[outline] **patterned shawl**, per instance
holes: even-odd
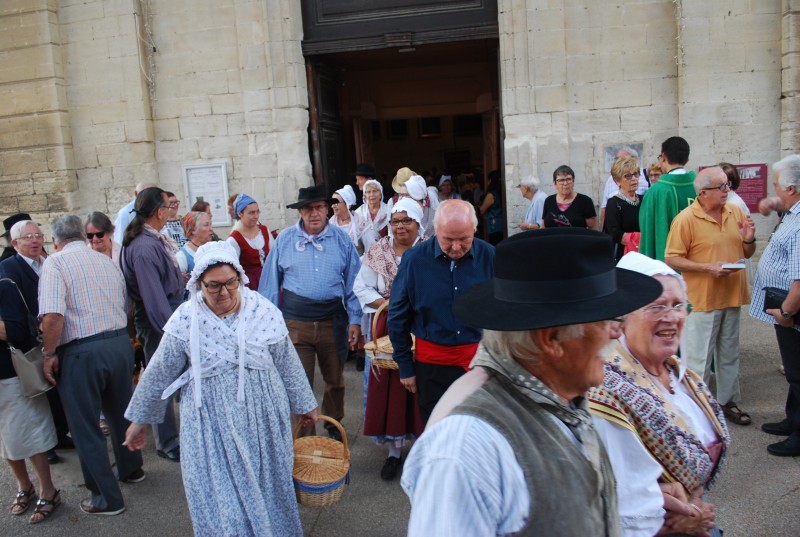
[[[635,358],[618,342],[616,348],[606,362],[603,384],[591,389],[588,394],[592,414],[628,429],[636,434],[650,454],[660,463],[663,469],[662,480],[666,482],[680,482],[690,492],[713,483],[724,460],[725,452],[730,444],[730,437],[725,423],[723,411],[706,386],[694,372],[688,369],[679,381],[688,388],[694,399],[711,423],[722,443],[722,450],[719,460],[716,464],[708,450],[696,436],[673,404],[662,397],[662,393],[639,361]],[[664,364],[679,379],[680,361],[673,355]]]
[[[391,294],[392,283],[396,276],[399,265],[393,247],[393,238],[388,236],[382,238],[371,246],[363,258],[362,263],[370,268],[383,277],[385,284],[385,292],[383,296],[388,299]],[[425,239],[418,237],[414,245]]]

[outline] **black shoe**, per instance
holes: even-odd
[[[60,450],[75,449],[75,446],[73,441],[69,436],[65,436],[59,440],[55,448]]]
[[[381,478],[384,480],[389,481],[393,480],[396,476],[401,465],[402,459],[397,457],[388,457],[385,462],[381,470]]]
[[[141,468],[129,474],[126,478],[120,480],[121,482],[130,484],[134,483],[138,483],[144,480],[146,476],[144,470]]]
[[[793,457],[800,456],[800,434],[792,434],[785,440],[769,445],[767,449],[769,453],[776,456],[789,457]]]
[[[159,457],[164,458],[172,462],[180,462],[181,458],[180,453],[180,446],[178,446],[168,451],[157,450],[157,454]]]
[[[779,436],[789,436],[792,432],[788,425],[786,420],[780,422],[768,423],[764,423],[761,427],[762,431],[769,434]]]
[[[363,372],[365,368],[365,357],[363,356],[358,356],[356,360],[356,370],[360,372]]]
[[[60,462],[61,462],[61,460],[57,453],[56,453],[54,449],[47,451],[47,459],[49,464],[56,464]]]
[[[329,437],[339,442],[343,441],[340,431],[336,428],[333,427],[328,429],[327,430]]]

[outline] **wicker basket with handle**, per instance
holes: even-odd
[[[293,432],[294,446],[294,466],[292,474],[297,499],[300,504],[312,507],[325,507],[340,501],[345,485],[349,483],[350,456],[346,432],[338,421],[321,414],[318,418],[335,426],[341,434],[343,441],[317,436],[297,437],[303,423],[299,421]]]
[[[373,339],[369,342],[365,344],[364,348],[372,364],[378,368],[387,369],[398,369],[397,363],[393,357],[394,350],[392,344],[388,335],[377,338],[373,338],[375,333],[379,316],[390,305],[388,300],[381,304],[373,315],[371,332]],[[415,338],[412,333],[412,351],[414,350],[415,344]]]

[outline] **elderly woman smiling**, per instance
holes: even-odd
[[[191,293],[190,299],[181,305],[165,326],[162,342],[141,378],[125,414],[132,423],[127,432],[125,444],[131,451],[145,446],[145,424],[162,421],[170,394],[181,389],[181,469],[195,535],[303,535],[292,480],[293,455],[290,412],[303,415],[306,422],[317,422],[316,401],[279,310],[261,295],[244,287],[247,278],[235,252],[225,242],[212,242],[199,247],[195,257],[195,266],[187,286]]]
[[[191,211],[182,218],[182,223],[187,239],[187,243],[183,245],[175,255],[182,273],[191,273],[194,267],[194,257],[199,247],[212,240],[213,232],[211,215],[207,212]]]
[[[714,507],[702,499],[705,490],[717,475],[730,440],[722,409],[700,378],[679,361],[676,356],[687,312],[687,297],[681,277],[665,264],[637,253],[628,253],[617,266],[655,277],[664,286],[661,296],[651,304],[628,315],[622,325],[622,335],[615,350],[606,360],[603,384],[589,391],[590,406],[596,428],[604,442],[617,479],[618,505],[624,536],[672,534],[705,536],[720,535],[714,525]]]
[[[96,211],[89,214],[85,223],[85,230],[88,241],[92,249],[109,256],[116,265],[119,266],[119,257],[121,249],[121,245],[113,241],[113,237],[115,228],[108,216],[101,212]]]

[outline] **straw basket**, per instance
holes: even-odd
[[[388,335],[378,338],[374,338],[369,342],[365,344],[364,349],[372,355],[368,355],[371,363],[378,368],[387,369],[398,369],[397,363],[393,358],[394,349]],[[390,302],[386,301],[378,307],[372,318],[372,329],[371,334],[375,335],[378,318],[381,313],[387,308]],[[415,339],[412,333],[412,352],[414,349],[415,343]]]
[[[341,434],[343,442],[318,436],[297,437],[303,422],[299,422],[293,431],[294,445],[294,458],[293,479],[297,499],[300,504],[312,507],[325,507],[340,501],[345,484],[349,484],[350,454],[345,430],[337,420],[320,414],[319,418],[335,426]]]

